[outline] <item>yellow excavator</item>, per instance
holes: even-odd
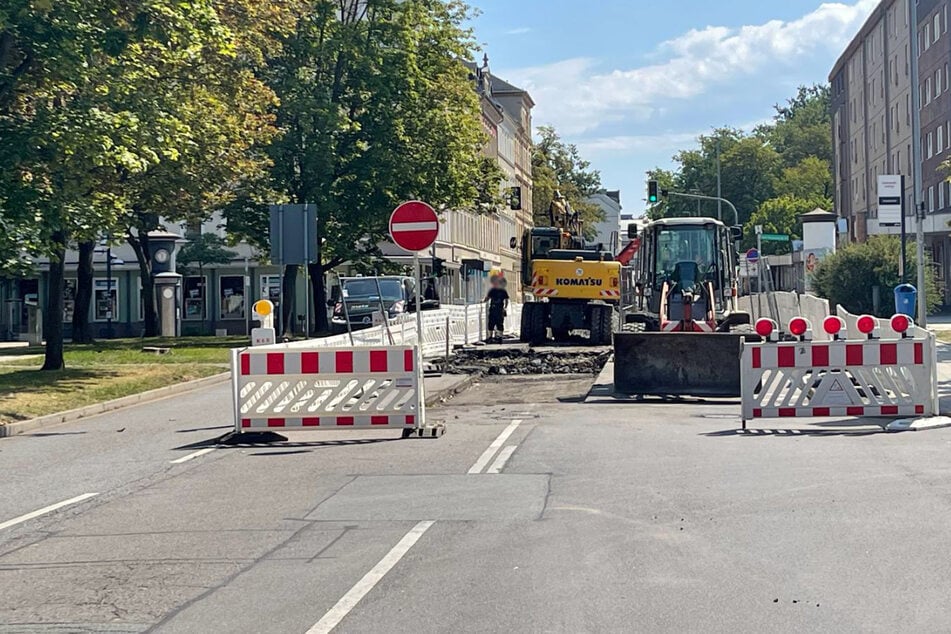
[[[533,228],[524,232],[522,239],[522,263],[523,283],[530,289],[534,301],[524,304],[521,320],[521,341],[538,345],[550,340],[565,341],[584,330],[591,345],[610,345],[618,306],[621,297],[620,286],[621,263],[614,261],[614,254],[605,250],[598,244],[588,244],[584,238],[582,220],[557,190],[549,209],[550,226]]]

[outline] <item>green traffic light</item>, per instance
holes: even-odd
[[[649,201],[650,202],[657,202],[658,200],[657,196],[650,196]]]

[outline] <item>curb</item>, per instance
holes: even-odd
[[[436,391],[431,393],[427,392],[424,400],[426,407],[434,406],[458,394],[472,386],[472,384],[483,376],[479,373],[467,375],[456,385]]]
[[[147,391],[112,400],[58,413],[27,420],[4,424],[0,424],[0,438],[10,437],[46,427],[74,421],[123,408],[193,391],[209,386],[227,382],[230,378],[230,372],[224,372],[218,374],[191,381]]]

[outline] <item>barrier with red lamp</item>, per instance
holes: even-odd
[[[743,429],[749,420],[760,418],[882,416],[933,416],[938,413],[936,348],[934,334],[916,328],[908,316],[897,314],[889,321],[890,339],[880,337],[878,320],[868,315],[858,317],[858,327],[864,339],[848,341],[845,321],[832,315],[823,320],[822,330],[832,337],[832,341],[812,342],[812,324],[804,317],[795,317],[788,323],[787,332],[799,340],[778,342],[777,324],[768,318],[757,321],[755,331],[763,338],[762,342],[743,341],[741,357],[741,394]]]

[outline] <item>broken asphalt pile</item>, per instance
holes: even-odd
[[[455,352],[445,369],[448,373],[464,374],[505,375],[598,374],[607,362],[611,354],[610,348],[571,348],[555,349],[551,348],[531,349],[493,348],[464,348]]]

